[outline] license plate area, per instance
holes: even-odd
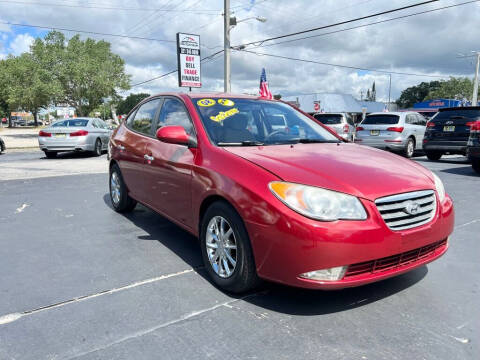
[[[455,130],[455,126],[444,126],[443,129],[444,132],[454,132]]]
[[[54,137],[57,138],[65,138],[66,136],[66,134],[62,134],[61,133],[57,134],[54,134]]]
[[[374,136],[378,136],[380,133],[380,131],[378,130],[371,130],[370,133],[370,135]]]

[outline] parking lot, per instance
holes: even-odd
[[[476,359],[480,351],[480,308],[479,303],[480,277],[480,215],[479,178],[463,157],[447,156],[437,163],[420,156],[414,159],[434,172],[442,179],[456,206],[456,224],[447,254],[438,261],[401,276],[362,287],[330,292],[302,290],[266,283],[254,292],[240,297],[223,293],[210,283],[203,269],[199,246],[195,238],[147,208],[140,206],[131,214],[122,215],[112,211],[108,191],[106,154],[98,158],[85,155],[62,155],[57,159],[46,159],[42,151],[6,152],[0,159],[0,359],[206,359]]]

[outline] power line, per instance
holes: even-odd
[[[288,40],[283,41],[272,44],[263,45],[261,41],[259,45],[255,46],[256,48],[263,47],[269,47],[292,42],[324,36],[347,31],[384,23],[390,22],[396,20],[402,19],[434,12],[460,6],[467,5],[472,3],[479,2],[480,0],[472,0],[465,2],[456,4],[433,9],[404,15],[383,20],[373,22],[356,26],[349,27],[319,34],[304,37]],[[238,45],[234,47],[237,48],[247,45]]]
[[[324,29],[341,25],[362,20],[387,14],[400,11],[419,6],[439,1],[440,0],[431,0],[402,7],[381,12],[369,15],[348,20],[339,22],[332,24],[314,28],[301,31],[278,36],[256,41],[251,42],[242,44],[235,47],[244,47],[249,45],[258,44],[258,43],[262,44],[266,42],[279,39],[293,36]]]
[[[131,85],[131,88],[150,82],[156,80],[160,79],[177,72],[179,70],[175,69],[163,74],[158,76],[141,82]],[[205,62],[209,60],[213,60],[215,56],[223,52],[224,51],[223,49],[221,50],[216,52],[202,59],[201,58],[201,62]]]
[[[261,53],[248,50],[240,50],[234,49],[234,50],[248,53],[253,54],[260,56],[264,56],[278,58],[282,59],[302,62],[330,66],[351,69],[358,70],[375,72],[387,74],[405,75],[412,76],[428,77],[437,78],[444,78],[449,76],[436,75],[413,73],[403,72],[383,70],[367,68],[352,66],[348,65],[336,64],[311,60],[307,59],[303,59],[285,56],[275,54]]]
[[[23,5],[47,6],[52,7],[62,7],[75,8],[92,9],[109,10],[132,11],[144,11],[149,12],[153,11],[166,12],[187,12],[197,14],[216,15],[223,10],[179,10],[169,9],[147,8],[129,8],[123,7],[105,6],[83,5],[64,4],[48,3],[41,3],[20,1],[8,0],[0,0],[0,3],[5,3]]]

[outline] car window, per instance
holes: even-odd
[[[416,114],[417,120],[417,125],[424,126],[426,126],[426,122],[427,122],[426,118],[420,114]]]
[[[460,118],[475,119],[479,117],[480,117],[480,109],[476,108],[466,108],[464,109],[451,109],[443,111],[439,111],[435,116],[435,120],[450,120],[450,118],[455,117]]]
[[[399,121],[400,117],[397,115],[385,115],[381,114],[383,115],[367,115],[365,119],[363,120],[362,124],[367,125],[373,124],[371,125],[379,124],[390,125],[397,124]]]
[[[152,124],[161,101],[161,99],[155,99],[150,101],[149,101],[140,106],[133,119],[130,127],[136,131],[147,135],[151,135]]]
[[[100,126],[97,119],[93,119],[92,122],[93,127],[98,128],[100,128]]]
[[[88,119],[70,119],[68,120],[60,121],[53,124],[52,127],[86,127],[89,121]]]
[[[416,124],[416,119],[415,115],[411,114],[407,114],[406,117],[405,123],[406,122],[408,124]]]
[[[187,111],[183,103],[176,99],[170,98],[166,98],[163,104],[160,112],[159,119],[157,125],[157,131],[160,127],[173,125],[182,126],[188,134],[192,135],[194,131],[193,125],[191,121]]]
[[[313,116],[315,117],[314,118],[326,125],[330,125],[341,124],[342,119],[342,115],[324,114],[317,114]]]
[[[253,146],[259,143],[266,145],[284,144],[300,142],[339,142],[338,138],[333,135],[322,126],[315,121],[288,105],[280,102],[252,99],[234,98],[220,99],[207,98],[203,99],[192,99],[195,105],[210,139],[219,146]]]

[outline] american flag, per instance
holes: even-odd
[[[259,92],[260,96],[261,97],[269,99],[273,99],[272,93],[271,93],[269,89],[268,84],[266,77],[266,73],[265,68],[262,68],[262,71],[260,79],[260,88]]]

